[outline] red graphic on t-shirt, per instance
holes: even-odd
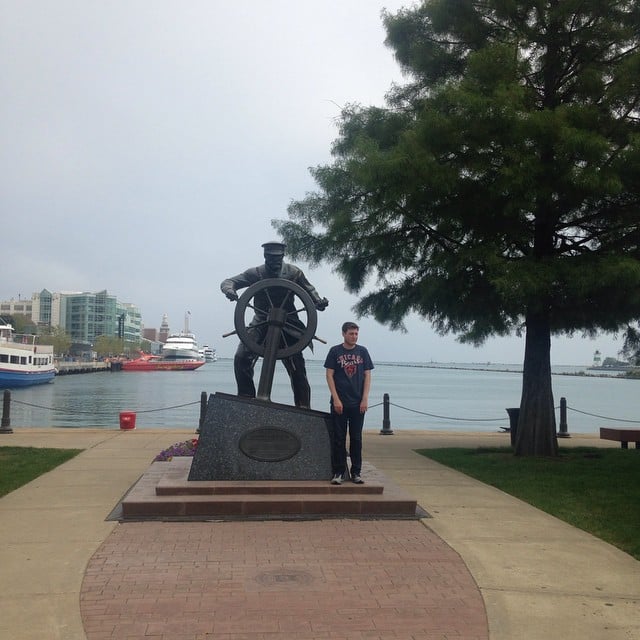
[[[357,367],[354,363],[349,363],[344,367],[344,371],[349,378],[353,377],[356,373],[357,371]]]
[[[343,354],[338,356],[337,360],[346,376],[350,378],[357,374],[358,365],[363,364],[363,359],[360,355],[356,354]]]

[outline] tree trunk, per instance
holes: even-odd
[[[555,413],[552,388],[550,357],[551,343],[551,334],[548,316],[529,312],[526,319],[526,335],[521,402],[515,444],[515,454],[519,456],[556,456],[558,452]]]

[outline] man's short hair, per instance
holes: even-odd
[[[356,323],[352,322],[345,322],[342,326],[342,332],[343,334],[350,330],[354,329],[359,330],[359,326]]]

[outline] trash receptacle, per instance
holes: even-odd
[[[136,417],[136,412],[122,412],[119,414],[120,424],[120,429],[125,430],[130,430],[135,429]]]
[[[509,417],[510,423],[510,440],[511,446],[515,446],[519,416],[520,408],[506,408]]]

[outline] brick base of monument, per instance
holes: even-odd
[[[123,499],[113,518],[124,520],[165,519],[180,519],[289,518],[367,517],[408,518],[423,517],[427,515],[408,494],[388,480],[373,465],[363,462],[363,477],[367,479],[365,484],[357,485],[347,481],[340,485],[332,485],[329,481],[279,480],[244,481],[188,481],[192,458],[184,457],[165,462],[154,462]]]
[[[131,489],[113,514],[113,519],[166,519],[341,517],[379,517],[412,518],[424,515],[412,498],[388,480],[371,465],[365,462],[362,469],[365,484],[356,484],[346,481],[341,485],[331,485],[330,414],[220,393],[209,397],[206,416],[194,458],[179,457],[167,462],[155,462]]]

